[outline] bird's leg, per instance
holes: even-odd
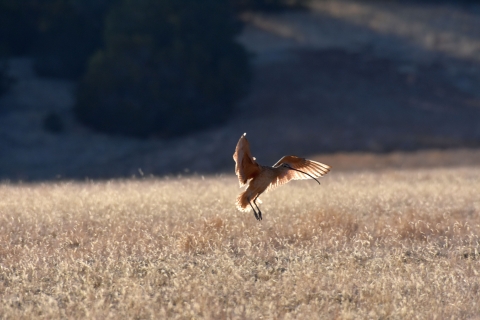
[[[259,194],[254,198],[253,202],[257,208],[258,210],[259,221],[260,220],[262,220],[262,215],[261,211],[256,203],[256,201],[258,198],[260,194]]]
[[[260,216],[259,216],[254,208],[251,203],[249,198],[248,197],[248,201],[254,213],[254,215],[257,220],[261,220],[261,214],[260,212]],[[258,206],[257,207],[258,209]]]

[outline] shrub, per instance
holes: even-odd
[[[87,74],[79,86],[75,112],[80,121],[100,131],[144,137],[153,134],[168,137],[202,129],[225,121],[232,112],[233,103],[239,99],[245,91],[250,75],[248,57],[244,48],[234,41],[234,37],[240,31],[233,17],[231,7],[227,0],[125,0],[108,15],[105,37],[106,47],[91,58]]]
[[[58,113],[51,111],[53,112],[50,112],[44,117],[43,122],[43,126],[45,131],[53,134],[57,134],[62,133],[65,131],[65,127],[63,121],[61,117]]]

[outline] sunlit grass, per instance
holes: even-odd
[[[55,318],[246,318],[337,318],[341,319],[380,318],[411,319],[478,318],[480,313],[480,241],[480,199],[478,192],[479,168],[348,173],[333,172],[323,179],[321,187],[311,181],[294,182],[263,196],[263,222],[257,222],[252,214],[235,211],[234,200],[240,190],[234,177],[155,179],[90,183],[71,183],[24,185],[3,184],[0,189],[0,319]]]

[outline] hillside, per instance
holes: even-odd
[[[270,14],[245,14],[246,26],[239,39],[254,55],[254,80],[249,96],[237,106],[235,117],[227,125],[194,135],[165,140],[152,137],[146,141],[101,135],[81,126],[72,118],[75,84],[64,80],[39,78],[33,72],[29,58],[19,58],[11,60],[11,73],[17,80],[16,85],[0,102],[0,179],[35,180],[127,177],[140,174],[162,176],[171,174],[231,172],[233,164],[231,157],[237,138],[246,131],[250,135],[254,155],[263,163],[273,164],[284,154],[307,156],[327,155],[333,162],[337,162],[336,154],[341,153],[338,161],[345,163],[343,154],[347,153],[379,155],[379,159],[399,156],[407,159],[399,163],[412,163],[411,159],[421,159],[417,154],[434,154],[435,161],[432,165],[460,165],[479,164],[480,126],[480,97],[477,89],[480,85],[480,34],[480,11],[477,5],[436,4],[432,5],[399,2],[341,1],[311,1],[311,10]],[[66,130],[59,135],[45,132],[43,121],[51,112],[58,113]],[[343,167],[356,166],[355,159]]]

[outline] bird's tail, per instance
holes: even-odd
[[[247,192],[245,191],[238,195],[238,196],[236,200],[236,206],[239,211],[246,212],[250,211],[251,209],[247,195]]]

